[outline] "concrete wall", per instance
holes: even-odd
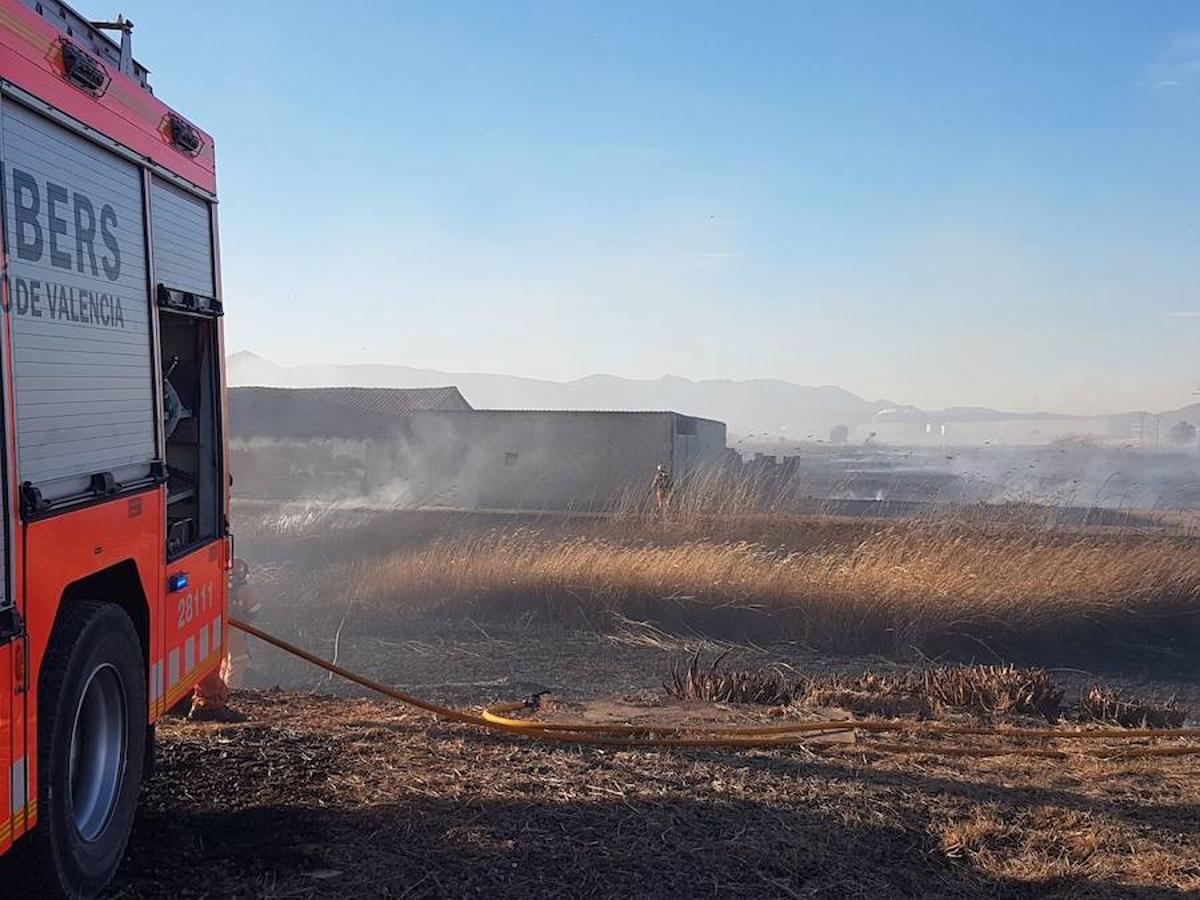
[[[478,508],[580,510],[603,508],[624,496],[637,499],[647,494],[657,464],[669,465],[678,480],[703,467],[719,465],[725,456],[725,424],[666,412],[420,411],[398,419],[394,437],[308,441],[233,438],[235,494],[248,497],[327,497],[340,480],[347,498],[366,497],[402,504]]]
[[[638,497],[648,491],[657,464],[671,465],[677,474],[719,461],[724,450],[724,424],[663,413],[558,412],[532,411],[478,411],[471,413],[420,412],[408,418],[409,436],[400,448],[409,455],[400,465],[410,467],[415,480],[423,466],[445,466],[449,490],[445,498],[450,505],[469,507],[538,509],[589,509],[607,506],[622,496]],[[693,422],[684,429],[695,434],[677,435],[679,421]]]
[[[366,496],[369,484],[366,462],[370,441],[361,439],[243,438],[235,435],[231,437],[231,471],[235,497],[286,500],[309,499],[334,500]]]
[[[674,418],[674,429],[673,450],[669,465],[677,484],[682,483],[692,473],[720,465],[726,458],[726,427],[724,423],[707,419],[672,414]]]

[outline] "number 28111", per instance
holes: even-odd
[[[177,605],[178,618],[177,627],[182,630],[197,617],[211,613],[214,603],[213,586],[210,582],[178,598]]]

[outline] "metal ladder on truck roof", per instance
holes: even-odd
[[[94,22],[87,19],[60,0],[22,0],[23,3],[48,22],[54,25],[69,38],[102,61],[110,64],[131,78],[147,91],[154,93],[148,81],[149,70],[132,58],[131,33],[134,24],[120,16],[114,22]],[[107,35],[105,31],[118,31],[122,35],[119,44]]]

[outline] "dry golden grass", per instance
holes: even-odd
[[[721,664],[728,651],[719,655],[710,664],[702,665],[701,655],[698,650],[686,665],[677,660],[673,662],[669,680],[664,685],[667,694],[678,699],[723,703],[743,703],[776,706],[790,705],[795,699],[797,687],[794,681],[777,668],[744,669],[740,668],[722,668]]]
[[[869,671],[850,677],[828,672],[812,677],[790,675],[777,667],[745,669],[721,665],[730,651],[726,651],[705,664],[699,650],[687,661],[675,660],[664,688],[671,697],[720,703],[740,703],[784,707],[796,704],[805,706],[840,707],[864,715],[901,716],[915,714],[927,717],[948,711],[969,713],[991,719],[1011,716],[1040,717],[1052,722],[1059,721],[1065,692],[1045,670],[1004,666],[972,665],[932,666],[880,675]],[[1143,719],[1137,723],[1147,727],[1166,727],[1158,720]],[[1175,728],[1187,717],[1187,710],[1171,707],[1179,715]],[[1095,687],[1089,698],[1101,690]],[[1093,719],[1085,706],[1084,714]]]
[[[655,543],[654,528],[631,526],[624,535],[592,537],[558,533],[553,526],[513,528],[427,540],[413,547],[336,566],[327,573],[315,594],[327,597],[335,593],[362,610],[382,614],[459,608],[481,617],[535,613],[559,623],[600,625],[615,614],[731,636],[789,638],[815,647],[906,654],[917,648],[928,654],[969,649],[982,658],[1037,646],[1091,645],[1106,641],[1134,648],[1139,642],[1188,638],[1200,620],[1200,555],[1189,540],[1154,535],[984,528],[960,524],[878,524],[860,540],[798,551],[749,543],[702,539]]]
[[[829,675],[809,679],[796,698],[809,705],[839,706],[864,715],[902,716],[912,714],[928,717],[948,712],[967,713],[990,719],[1018,716],[1043,718],[1050,722],[1058,721],[1063,711],[1064,689],[1044,670],[1010,666],[957,665],[953,666],[933,666],[881,675],[871,672],[852,677]]]
[[[777,523],[790,519],[832,516],[847,508],[861,511],[866,500],[840,500],[832,498],[856,496],[852,475],[833,482],[810,469],[768,465],[733,469],[719,468],[703,469],[689,474],[672,490],[667,517],[675,528],[703,528],[707,522],[765,517]],[[883,499],[874,502],[882,516],[902,515],[932,523],[989,526],[1002,523],[1042,529],[1068,525],[1169,525],[1196,534],[1196,516],[1147,510],[1093,506],[1095,499],[1069,489],[1040,496],[1017,492],[1014,496],[1026,496],[995,503],[966,503],[937,478],[926,480],[915,493],[912,481],[899,493],[909,500]],[[643,489],[630,489],[599,511],[629,524],[662,518],[656,509],[655,496]]]

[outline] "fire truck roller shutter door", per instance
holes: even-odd
[[[50,500],[84,493],[93,473],[110,472],[119,484],[147,477],[155,456],[155,412],[141,178],[137,167],[7,99],[0,120],[2,136],[5,216],[10,272],[19,481],[32,483]]]
[[[155,176],[151,190],[151,209],[155,281],[169,287],[211,298],[215,296],[209,207],[205,201],[190,195]]]

